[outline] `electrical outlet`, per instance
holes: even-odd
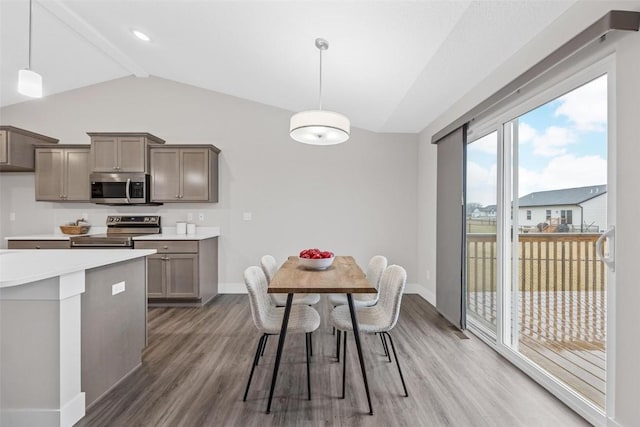
[[[250,212],[244,212],[243,215],[243,220],[246,221],[251,221],[252,219],[252,213]]]
[[[187,221],[193,221],[193,213],[189,212],[187,215]]]
[[[14,221],[16,220],[16,216],[15,212],[10,212],[9,219],[10,221]]]
[[[430,270],[427,270],[426,273],[426,280],[430,280],[431,279],[431,275]]]
[[[125,282],[123,281],[112,285],[112,295],[117,295],[115,294],[121,293],[125,291]]]
[[[198,219],[199,221],[203,221],[205,220],[205,216],[204,213],[199,213],[198,215]]]

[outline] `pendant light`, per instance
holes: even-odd
[[[35,98],[42,98],[42,76],[31,69],[31,60],[32,26],[32,0],[29,0],[29,35],[28,58],[28,68],[19,70],[18,92],[24,95]]]
[[[300,112],[293,115],[290,120],[290,136],[295,140],[299,142],[314,145],[332,145],[341,143],[347,141],[350,135],[350,122],[348,118],[341,114],[334,112],[322,110],[322,52],[328,49],[328,42],[320,37],[315,40],[315,45],[318,49],[320,54],[319,91],[319,109]]]

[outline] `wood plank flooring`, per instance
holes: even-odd
[[[143,365],[92,407],[76,426],[290,426],[552,426],[579,426],[589,424],[472,335],[466,338],[452,328],[431,305],[415,294],[403,297],[400,320],[392,332],[410,396],[404,398],[396,366],[385,359],[379,337],[363,335],[363,349],[370,385],[375,415],[369,415],[353,337],[348,341],[346,400],[339,399],[342,371],[335,359],[335,339],[326,323],[328,308],[324,298],[317,307],[323,320],[320,329],[314,333],[312,366],[312,401],[306,400],[306,375],[304,334],[288,334],[271,413],[265,413],[277,342],[276,337],[270,337],[264,356],[256,369],[247,402],[241,400],[259,336],[253,325],[247,295],[222,295],[203,308],[149,308],[149,345],[144,353]]]
[[[555,292],[528,292],[519,294],[518,307],[520,307],[519,323],[520,329],[520,352],[525,356],[592,402],[604,410],[606,395],[605,371],[606,367],[606,292],[597,291],[557,291]],[[495,292],[469,292],[468,297],[470,312],[476,318],[495,329]]]

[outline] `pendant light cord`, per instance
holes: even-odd
[[[29,0],[29,38],[28,43],[29,41],[28,48],[28,68],[30,71],[31,67],[31,56],[32,36],[32,0]]]
[[[319,110],[322,110],[322,50],[324,49],[319,49],[320,58],[319,65]]]

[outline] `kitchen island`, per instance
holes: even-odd
[[[155,250],[0,250],[0,426],[71,426],[84,416],[86,407],[99,398],[140,365],[142,350],[146,344],[146,288],[145,257],[154,254]]]

